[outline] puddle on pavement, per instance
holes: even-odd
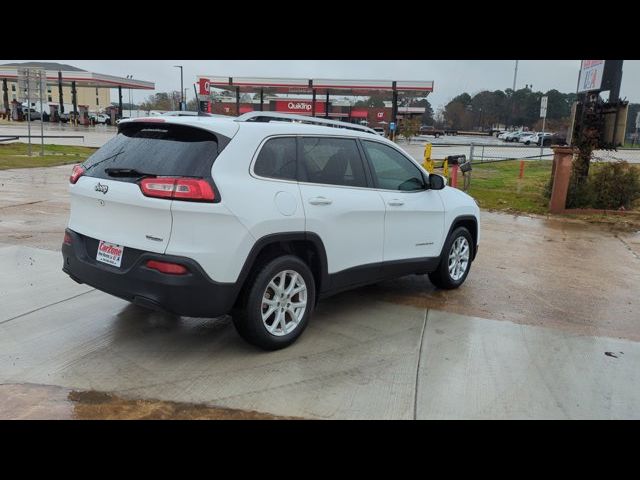
[[[95,420],[266,420],[297,419],[293,417],[284,417],[258,412],[207,406],[205,405],[143,399],[126,399],[112,393],[93,391],[81,391],[55,386],[28,384],[2,384],[0,388],[0,419],[24,419]]]

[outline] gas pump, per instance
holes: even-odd
[[[115,108],[111,108],[109,111],[111,123],[111,125],[115,125],[116,123],[116,110]]]
[[[78,105],[79,115],[79,124],[84,125],[89,125],[88,106],[86,105]]]
[[[59,114],[58,111],[59,105],[49,104],[50,114],[50,122],[58,122],[59,118]]]

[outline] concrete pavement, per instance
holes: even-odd
[[[307,331],[292,347],[276,352],[259,352],[238,337],[228,316],[215,319],[181,318],[149,311],[71,281],[60,270],[60,253],[16,245],[0,248],[0,269],[3,273],[0,300],[0,385],[51,385],[82,391],[108,392],[126,399],[145,399],[202,404],[286,416],[322,419],[503,418],[640,418],[639,343],[630,340],[584,335],[557,329],[459,315],[379,300],[360,288],[321,302]],[[10,402],[1,403],[15,406],[15,387],[0,389]],[[3,418],[15,418],[20,413],[5,406],[0,412]]]
[[[267,418],[271,415],[320,418],[640,418],[637,369],[640,334],[640,233],[620,232],[576,221],[481,212],[482,236],[480,252],[463,287],[453,291],[436,290],[425,276],[410,276],[357,289],[321,302],[309,328],[297,343],[283,351],[266,353],[253,349],[238,337],[228,316],[216,319],[178,318],[145,310],[71,280],[61,272],[60,246],[68,216],[68,166],[0,171],[0,418],[57,418],[57,411],[84,418],[102,418],[107,407],[59,405],[60,398],[93,398],[94,392],[107,392],[112,414],[126,411],[129,418],[173,418],[181,412],[190,418],[227,418],[229,410],[211,412],[209,407],[238,409],[232,418]]]

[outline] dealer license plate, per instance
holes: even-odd
[[[111,265],[116,267],[120,267],[123,255],[124,247],[119,245],[107,242],[101,240],[98,247],[97,252],[96,260],[103,263]]]

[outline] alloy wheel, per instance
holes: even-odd
[[[275,336],[284,336],[295,330],[304,316],[307,308],[307,287],[303,277],[299,273],[292,270],[284,270],[273,277],[267,286],[263,294],[261,306],[262,321],[268,332]]]
[[[457,281],[463,277],[468,268],[470,255],[470,249],[468,240],[463,236],[459,236],[454,241],[451,248],[448,259],[448,266],[449,274],[452,280]]]

